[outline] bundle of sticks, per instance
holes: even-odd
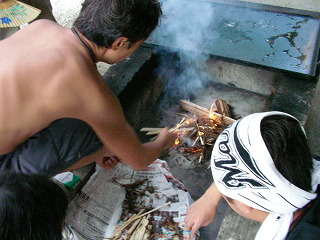
[[[185,114],[177,113],[183,116],[180,122],[174,127],[169,130],[174,131],[178,130],[178,137],[173,147],[177,149],[188,159],[192,161],[198,160],[199,163],[206,167],[205,163],[210,159],[213,146],[220,133],[228,126],[235,121],[231,116],[230,105],[225,100],[217,99],[214,104],[213,103],[210,110],[209,110],[186,100],[180,100],[181,108],[189,113]],[[161,130],[161,128],[142,128],[141,131],[146,131],[148,135],[158,134]]]
[[[113,178],[114,183],[118,184],[125,188],[126,192],[126,196],[122,206],[122,213],[118,222],[120,226],[109,239],[132,240],[157,239],[157,236],[162,236],[163,232],[162,225],[173,234],[177,236],[183,235],[183,231],[173,219],[175,213],[165,211],[164,215],[161,209],[171,204],[171,201],[153,209],[150,209],[150,202],[146,201],[146,199],[150,194],[155,192],[154,188],[147,178],[128,184],[123,184],[114,179]]]
[[[151,213],[152,213],[170,204],[171,204],[171,202],[167,202],[167,203],[163,205],[144,213],[144,209],[139,212],[138,214],[134,214],[126,221],[125,221],[123,225],[117,229],[109,239],[114,240],[149,240],[152,233],[152,227],[153,227],[150,219]]]

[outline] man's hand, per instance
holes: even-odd
[[[189,231],[191,231],[192,237],[194,237],[196,233],[199,229],[201,227],[206,226],[213,222],[215,218],[218,204],[222,197],[221,193],[219,191],[216,187],[214,183],[213,183],[205,193],[204,195],[191,205],[187,212],[185,220],[186,226]]]
[[[114,154],[107,150],[106,151],[103,156],[97,159],[96,162],[99,166],[103,168],[108,170],[116,166],[116,165],[119,161],[117,157],[113,155]]]
[[[108,170],[116,166],[116,164],[119,162],[118,159],[114,156],[110,157],[104,157],[100,159],[97,161],[96,161],[99,166],[103,168]]]
[[[173,146],[178,136],[177,133],[179,131],[170,131],[170,130],[167,126],[160,131],[160,132],[157,137],[157,140],[161,140],[165,142],[166,144],[164,148],[165,149],[169,148]]]

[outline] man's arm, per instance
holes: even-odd
[[[196,233],[198,231],[200,227],[206,226],[213,222],[215,218],[217,210],[217,207],[219,203],[222,198],[222,195],[216,186],[214,182],[207,190],[204,194],[204,195],[191,205],[187,212],[185,220],[186,225],[187,229],[191,231],[193,237]]]
[[[177,133],[169,132],[169,128],[164,128],[159,134],[156,140],[148,143],[142,144],[134,130],[127,122],[122,110],[121,106],[117,98],[116,98],[108,87],[101,94],[95,90],[95,94],[91,94],[91,98],[88,103],[85,103],[81,110],[74,113],[79,118],[85,121],[93,127],[99,137],[107,148],[122,162],[131,166],[136,170],[141,169],[149,165],[156,160],[164,149],[172,146],[177,136]]]
[[[176,133],[169,132],[169,128],[164,128],[159,134],[155,141],[149,142],[142,144],[138,138],[133,128],[127,123],[123,124],[118,123],[113,125],[107,124],[109,126],[104,126],[100,125],[101,128],[97,127],[97,125],[93,125],[93,127],[97,132],[98,135],[107,148],[122,162],[129,165],[136,170],[140,170],[145,167],[149,165],[158,158],[162,151],[167,148],[172,147],[177,136]]]

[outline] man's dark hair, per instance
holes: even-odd
[[[38,175],[30,175],[19,173],[2,173],[0,176],[0,240],[62,240],[62,227],[65,217],[68,204],[66,193],[56,184],[44,176]]]
[[[157,0],[86,0],[83,5],[82,9],[79,16],[76,20],[74,24],[78,31],[82,33],[85,37],[99,46],[110,48],[115,40],[120,37],[126,37],[130,42],[130,46],[139,41],[147,39],[148,37],[156,27],[158,25],[162,12],[160,4]]]
[[[312,157],[305,134],[298,121],[290,117],[282,115],[272,115],[264,118],[261,122],[261,134],[278,171],[289,181],[296,186],[306,191],[310,191],[311,190],[313,163]]]

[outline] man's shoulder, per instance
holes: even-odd
[[[39,19],[37,20],[33,21],[35,22],[30,23],[28,27],[38,27],[47,26],[45,27],[52,26],[60,26],[59,24],[51,20],[47,19]]]

